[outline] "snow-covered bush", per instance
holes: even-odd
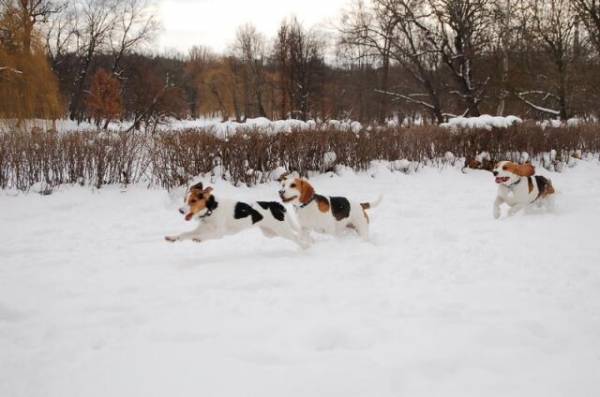
[[[11,133],[0,134],[0,188],[28,189],[39,182],[50,188],[66,183],[78,183],[100,187],[105,184],[126,184],[140,182],[169,189],[188,184],[193,178],[201,175],[212,176],[213,180],[225,179],[234,184],[242,183],[249,185],[278,179],[285,171],[295,171],[302,175],[333,170],[336,174],[370,170],[373,175],[383,172],[413,172],[421,165],[439,166],[456,163],[460,158],[469,167],[490,169],[496,160],[538,161],[553,171],[559,171],[576,163],[578,158],[596,157],[600,150],[598,126],[590,124],[544,130],[533,123],[524,123],[506,130],[458,130],[449,135],[446,129],[432,126],[364,129],[358,134],[351,130],[327,129],[320,125],[315,129],[296,130],[281,134],[265,134],[254,131],[234,134],[226,138],[219,138],[210,130],[193,130],[162,132],[151,135],[131,133],[116,133],[100,134],[93,132],[62,134],[37,133],[33,134]]]
[[[457,117],[451,118],[445,123],[440,124],[441,127],[448,128],[452,130],[463,129],[483,129],[490,130],[493,128],[505,129],[514,126],[523,122],[519,117],[510,115],[508,116],[500,116],[482,115],[477,117]]]

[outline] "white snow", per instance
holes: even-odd
[[[586,119],[579,117],[573,117],[566,120],[555,119],[543,120],[535,123],[543,129],[549,127],[555,128],[568,127],[577,127],[583,125],[587,123],[595,123],[599,121],[595,116],[591,116]]]
[[[337,159],[337,156],[335,152],[333,151],[327,151],[329,152],[325,152],[323,156],[323,164],[325,168],[330,167],[334,164]]]
[[[135,185],[122,194],[116,186],[95,190],[67,186],[49,196],[0,192],[0,396],[20,397],[119,396],[534,396],[591,396],[600,394],[600,250],[597,237],[600,220],[600,166],[597,161],[583,161],[559,174],[538,171],[551,178],[558,191],[556,213],[533,212],[495,221],[491,216],[496,187],[489,171],[459,172],[460,164],[443,170],[425,167],[414,173],[391,172],[382,162],[369,172],[357,173],[338,165],[342,177],[330,174],[312,178],[317,191],[369,201],[384,193],[382,205],[370,211],[372,242],[368,244],[351,235],[338,238],[317,236],[317,243],[304,252],[282,239],[266,239],[256,229],[213,242],[168,244],[162,236],[191,228],[177,212],[183,191],[168,193]],[[215,187],[217,195],[243,199],[276,199],[277,182],[253,188],[235,188],[221,181]]]
[[[453,129],[461,128],[482,129],[490,130],[493,128],[507,128],[516,124],[522,123],[522,119],[516,116],[511,115],[507,116],[500,116],[482,115],[477,117],[454,117],[449,119],[447,123],[440,124],[441,127]]]
[[[482,152],[477,154],[475,158],[477,160],[482,163],[484,161],[491,161],[491,156],[488,151],[484,151]]]
[[[546,119],[548,120],[544,120],[536,122],[536,125],[540,126],[543,130],[547,128],[548,127],[555,128],[559,128],[564,125],[561,121],[560,119]]]
[[[396,160],[390,163],[392,169],[396,171],[408,172],[412,163],[409,160],[405,159],[399,159],[401,160]]]
[[[204,129],[211,130],[216,136],[227,137],[239,132],[258,131],[268,134],[273,134],[298,130],[316,130],[333,129],[358,133],[362,128],[361,122],[349,120],[329,120],[325,122],[318,120],[309,120],[305,121],[293,119],[279,120],[272,120],[262,117],[257,118],[249,118],[243,123],[229,120],[224,122],[218,118],[179,119],[169,118],[160,123],[156,128],[160,131],[179,131],[191,129]],[[53,122],[49,120],[36,119],[24,121],[22,127],[25,131],[36,127],[46,131],[54,128],[61,133],[76,131],[97,131],[98,127],[94,123],[84,122],[78,123],[68,119],[61,119]],[[128,130],[133,124],[129,121],[122,122],[110,122],[107,130],[115,132]],[[0,132],[14,130],[17,120],[0,120]]]

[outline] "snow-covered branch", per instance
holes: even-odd
[[[516,93],[517,98],[518,98],[523,102],[532,108],[538,111],[556,116],[560,116],[560,111],[552,109],[537,105],[523,97],[524,93]]]
[[[425,107],[429,109],[434,109],[433,105],[424,101],[416,99],[412,96],[384,90],[376,89],[375,92],[395,97],[399,99],[401,99],[411,103],[420,105]],[[421,94],[417,94],[415,95],[419,95]]]
[[[557,99],[559,99],[559,96],[550,92],[538,90],[528,90],[530,91],[525,91],[519,92],[519,95],[525,96],[530,95],[543,95],[543,96],[542,100],[546,100],[550,97]]]

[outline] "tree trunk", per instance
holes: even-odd
[[[389,50],[386,50],[386,52],[383,56],[382,74],[381,87],[382,90],[387,91],[388,89],[389,75],[390,63],[390,59]],[[388,112],[387,105],[387,99],[385,95],[381,95],[380,98],[378,117],[379,122],[383,123],[384,122]]]
[[[73,94],[69,108],[70,115],[70,119],[73,120],[81,121],[82,113],[82,107],[81,105],[85,83],[95,49],[95,43],[91,42],[88,48],[86,55],[82,61],[75,84],[75,90]]]

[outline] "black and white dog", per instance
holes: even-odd
[[[178,210],[185,218],[186,222],[195,219],[199,222],[196,229],[173,236],[166,236],[165,240],[171,242],[186,240],[192,240],[198,242],[220,238],[224,236],[234,234],[254,226],[259,227],[265,236],[270,237],[278,236],[292,241],[304,248],[308,245],[299,236],[299,229],[290,218],[284,206],[278,202],[264,201],[259,201],[248,204],[244,202],[216,198],[211,187],[204,188],[201,182],[190,188],[185,198],[185,205]]]

